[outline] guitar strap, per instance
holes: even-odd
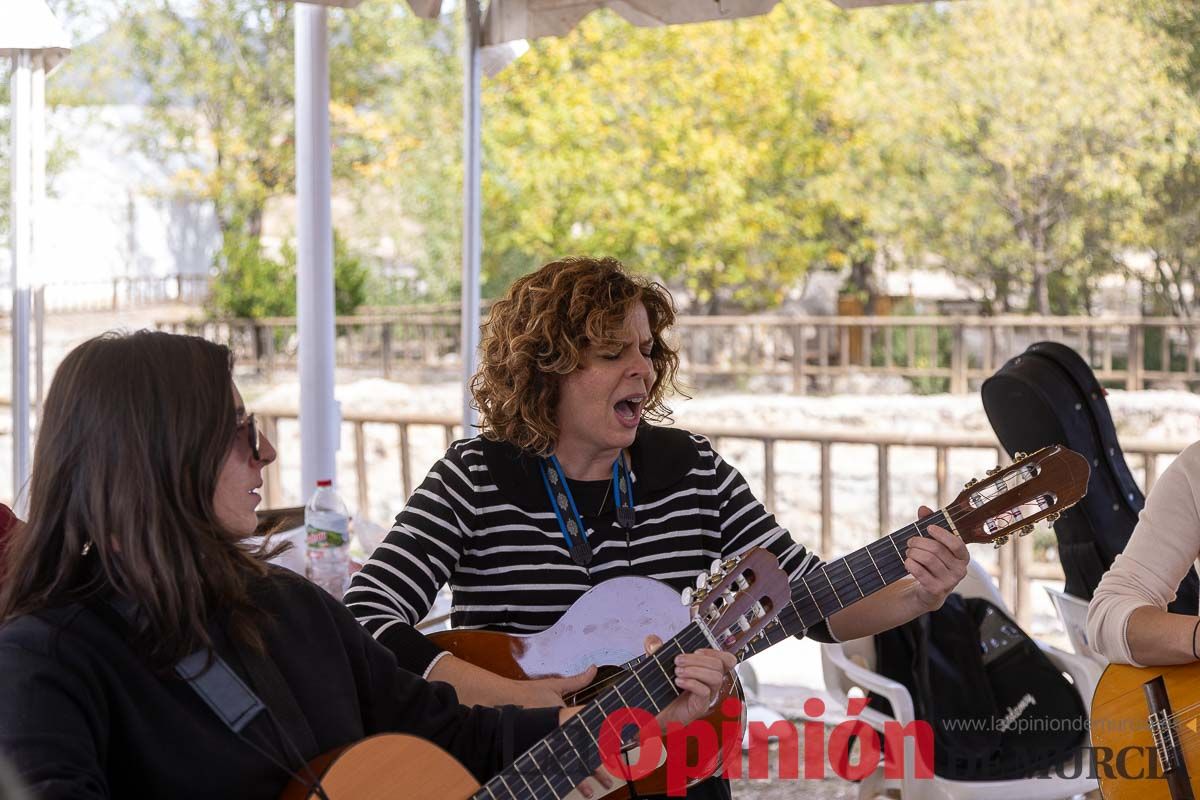
[[[266,703],[244,682],[233,668],[216,652],[200,650],[184,657],[173,669],[239,738],[248,724],[264,710],[276,718],[279,738],[299,751],[287,759],[298,758],[302,766],[305,761],[302,753],[316,753],[315,737],[293,694],[274,663],[265,655],[234,645],[252,683],[266,699]],[[98,610],[116,612],[124,626],[132,627],[136,617],[136,608],[132,602],[113,600],[106,606],[97,606]]]

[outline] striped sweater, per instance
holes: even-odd
[[[756,499],[742,476],[716,453],[706,438],[681,430],[643,424],[630,451],[637,522],[630,534],[616,524],[610,481],[569,481],[595,557],[586,568],[573,563],[539,473],[537,461],[508,444],[476,438],[455,442],[410,498],[385,540],[352,580],[344,601],[371,634],[414,669],[437,653],[414,654],[411,629],[429,610],[439,589],[448,581],[452,588],[452,625],[457,628],[477,628],[516,633],[538,632],[552,626],[580,595],[603,580],[628,575],[651,577],[681,591],[714,561],[759,546],[774,552],[784,570],[793,577],[819,566],[819,559],[793,540]],[[822,624],[808,635],[828,642],[828,629]]]

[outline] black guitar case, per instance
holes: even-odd
[[[982,384],[981,393],[985,412],[1002,446],[1011,455],[1019,451],[1031,453],[1043,447],[1059,443],[1088,457],[1092,467],[1087,496],[1053,524],[1066,581],[1065,592],[1089,601],[1102,576],[1127,543],[1144,503],[1144,496],[1136,484],[1121,451],[1103,389],[1086,361],[1070,348],[1057,342],[1038,342],[1008,362]],[[1176,613],[1197,614],[1200,580],[1193,566],[1183,580],[1169,610]]]

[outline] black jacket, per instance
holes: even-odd
[[[230,731],[187,683],[155,675],[108,616],[78,604],[16,619],[0,629],[0,747],[41,800],[114,797],[276,798],[290,776]],[[266,632],[267,651],[293,694],[316,740],[316,751],[302,754],[305,760],[373,733],[395,731],[423,736],[449,752],[480,779],[488,777],[557,726],[557,710],[469,709],[460,705],[449,685],[426,682],[397,666],[394,655],[374,641],[339,602],[312,584],[279,571],[254,586],[254,601],[274,621]],[[274,723],[261,714],[242,732],[256,745],[284,760]],[[240,659],[220,631],[213,632],[219,654],[251,685]]]

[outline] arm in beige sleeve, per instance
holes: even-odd
[[[1112,662],[1136,665],[1187,663],[1194,660],[1192,638],[1198,617],[1168,613],[1165,608],[1174,598],[1179,583],[1200,552],[1200,442],[1192,444],[1173,462],[1154,485],[1127,546],[1104,575],[1089,606],[1087,629],[1091,646]]]

